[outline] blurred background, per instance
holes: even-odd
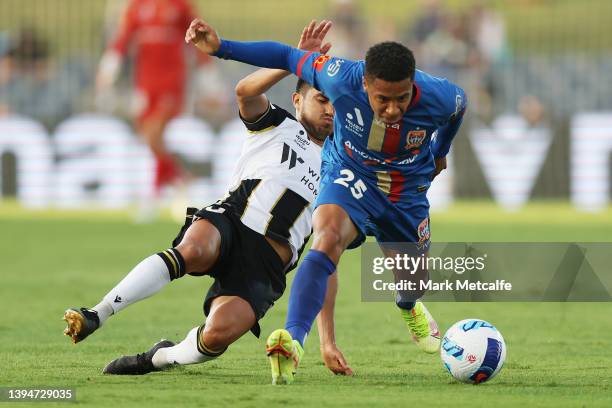
[[[308,2],[260,0],[204,1],[145,0],[132,2],[125,0],[0,0],[0,198],[31,208],[99,206],[121,208],[182,192],[188,202],[198,205],[213,201],[225,191],[244,136],[233,93],[235,84],[254,68],[234,62],[203,58],[182,44],[175,62],[166,48],[148,87],[166,71],[178,72],[180,90],[172,94],[177,100],[156,101],[163,144],[144,120],[153,99],[143,99],[142,80],[146,41],[164,41],[172,32],[137,24],[156,18],[153,3],[172,4],[161,14],[171,20],[186,6],[186,13],[204,17],[225,37],[241,40],[274,40],[296,45],[303,26],[312,18],[333,20],[331,55],[360,60],[370,45],[383,40],[399,40],[414,50],[418,68],[456,82],[467,91],[470,104],[464,125],[452,148],[450,169],[434,183],[429,195],[433,208],[443,210],[457,200],[491,200],[505,210],[516,210],[534,199],[567,202],[579,210],[600,211],[609,207],[612,163],[612,2],[605,0],[517,0],[513,1],[405,0],[401,1],[313,0]],[[296,80],[289,77],[267,95],[274,102],[292,111],[290,96]],[[176,31],[185,24],[176,16]],[[164,157],[173,157],[177,163],[164,163]]]
[[[77,386],[79,403],[101,406],[140,406],[146,394],[148,406],[202,405],[204,384],[209,405],[256,406],[278,404],[278,391],[262,385],[270,382],[261,340],[245,335],[222,360],[182,371],[152,376],[145,381],[109,379],[98,372],[112,357],[144,350],[161,336],[177,340],[201,318],[201,298],[211,278],[183,278],[155,298],[135,305],[81,346],[74,348],[62,334],[62,312],[73,305],[92,305],[146,255],[167,247],[179,228],[166,209],[177,208],[178,219],[187,203],[198,206],[215,201],[225,190],[245,137],[232,91],[238,80],[255,69],[238,63],[200,57],[180,43],[189,13],[205,17],[225,37],[241,40],[273,40],[294,44],[310,18],[333,20],[331,53],[344,58],[362,58],[369,45],[388,38],[402,41],[414,50],[419,68],[451,79],[467,90],[470,102],[464,124],[452,147],[449,169],[436,179],[428,195],[437,213],[431,217],[434,242],[612,242],[612,208],[610,204],[612,133],[612,0],[306,0],[192,0],[189,4],[176,0],[140,0],[130,8],[124,0],[0,0],[0,257],[1,319],[0,377],[7,386]],[[428,306],[442,328],[471,315],[488,320],[501,330],[509,347],[508,361],[496,385],[478,389],[481,401],[500,401],[503,406],[583,405],[610,406],[610,339],[600,333],[612,332],[612,303],[506,303],[433,303]],[[311,339],[307,344],[308,368],[300,374],[303,386],[284,391],[283,400],[294,405],[398,406],[408,400],[431,403],[432,390],[439,401],[474,403],[474,389],[451,385],[442,365],[407,345],[406,332],[392,303],[361,303],[361,251],[348,251],[338,267],[341,288],[336,306],[338,342],[359,376],[331,381],[325,368],[317,362],[318,341]],[[269,92],[270,100],[292,111],[290,96],[296,81],[290,76]],[[262,334],[283,325],[287,308],[287,293],[262,322]],[[162,208],[161,217],[142,216],[152,212],[147,205],[157,200]],[[591,267],[586,260],[581,265],[584,274]],[[133,219],[157,222],[133,224]]]

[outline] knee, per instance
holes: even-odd
[[[197,242],[189,239],[184,239],[176,248],[181,254],[184,260],[187,273],[196,272],[204,272],[211,266],[212,260],[214,257],[214,251],[204,243]]]
[[[198,245],[193,241],[185,239],[175,248],[180,252],[184,259],[187,264],[191,264],[197,262],[201,258],[205,256],[205,249]]]
[[[347,245],[344,238],[339,229],[332,226],[326,226],[314,232],[313,244],[311,248],[324,252],[333,260],[338,260],[345,249]]]
[[[220,330],[219,328],[206,326],[201,334],[203,343],[209,350],[213,352],[217,352],[221,351],[225,349],[230,345],[231,341],[227,334],[227,330]]]

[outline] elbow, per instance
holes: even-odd
[[[247,97],[250,96],[249,93],[249,88],[248,81],[245,80],[247,79],[241,79],[243,80],[239,81],[235,88],[235,94],[238,99],[242,99]]]

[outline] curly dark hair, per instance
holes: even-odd
[[[400,43],[388,41],[379,43],[373,46],[367,51],[365,61],[365,70],[366,76],[370,79],[379,79],[390,82],[397,82],[406,79],[414,80],[415,70],[415,60],[412,51]]]

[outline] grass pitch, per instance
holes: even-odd
[[[288,387],[270,386],[268,363],[263,351],[265,340],[248,335],[233,345],[223,357],[213,362],[140,377],[115,377],[101,375],[101,368],[114,357],[144,351],[161,337],[180,341],[189,329],[202,322],[201,302],[211,279],[187,277],[171,284],[160,294],[135,305],[110,319],[102,329],[75,347],[63,334],[62,312],[69,306],[92,306],[141,259],[168,246],[178,227],[167,219],[148,225],[133,225],[126,214],[90,212],[71,214],[63,212],[27,212],[3,203],[0,207],[0,238],[2,305],[0,324],[0,386],[25,387],[74,387],[78,405],[107,407],[136,406],[275,406],[456,406],[612,406],[612,337],[612,304],[594,303],[428,303],[443,331],[456,321],[468,317],[484,318],[497,326],[507,341],[508,357],[501,374],[489,383],[473,386],[456,383],[445,371],[438,355],[424,355],[413,345],[393,303],[364,303],[360,302],[359,251],[347,252],[340,266],[340,290],[337,307],[337,341],[356,374],[353,378],[335,377],[320,363],[316,330],[311,334],[296,384]],[[595,215],[574,213],[567,205],[537,204],[515,214],[503,214],[490,204],[462,203],[443,214],[432,214],[432,235],[438,241],[610,241],[612,237],[612,212]],[[264,336],[283,324],[288,296],[287,292],[261,323]]]

